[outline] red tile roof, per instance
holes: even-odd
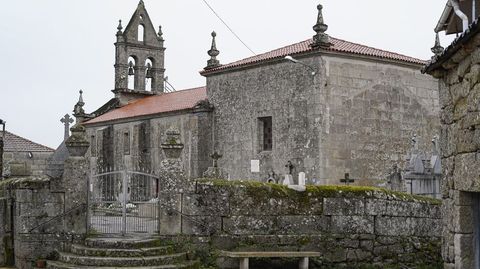
[[[25,138],[19,136],[7,131],[5,131],[4,146],[4,151],[7,152],[52,152],[55,150],[53,149],[48,147],[34,142]],[[0,134],[1,136],[1,131]]]
[[[197,88],[189,89],[170,93],[145,97],[120,108],[115,109],[84,123],[87,125],[91,124],[116,120],[162,113],[177,111],[194,108],[198,102],[207,99],[206,91],[206,87],[201,87]]]
[[[333,45],[327,48],[322,48],[321,51],[327,51],[350,54],[368,56],[384,59],[416,64],[425,65],[427,61],[422,60],[392,52],[374,48],[359,44],[331,37],[330,36],[330,41]],[[220,66],[216,68],[201,71],[201,74],[207,74],[232,68],[244,66],[261,62],[274,59],[282,58],[288,55],[292,55],[314,51],[310,45],[313,41],[313,39],[309,39],[304,41],[284,47],[265,53],[234,62]]]

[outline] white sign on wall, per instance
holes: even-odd
[[[259,173],[260,171],[260,161],[258,160],[251,160],[251,172],[254,173]]]

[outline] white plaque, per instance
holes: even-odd
[[[260,171],[260,161],[258,160],[251,160],[251,172],[254,173],[259,173]]]

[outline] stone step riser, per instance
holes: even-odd
[[[168,245],[160,239],[156,239],[134,240],[130,241],[121,239],[115,240],[105,240],[94,238],[90,238],[85,240],[85,246],[93,248],[116,249],[132,249],[145,248],[158,247]]]
[[[82,256],[112,257],[133,257],[156,256],[165,255],[169,254],[173,254],[174,250],[173,246],[167,246],[150,248],[136,249],[113,249],[91,248],[83,246],[73,245],[70,251],[74,254]]]
[[[182,253],[164,256],[142,257],[119,258],[109,257],[99,257],[77,256],[72,256],[61,252],[59,260],[62,262],[70,264],[86,266],[101,266],[122,267],[131,266],[129,267],[142,266],[151,266],[160,265],[175,264],[183,262],[186,258],[186,254]]]
[[[159,266],[139,267],[122,267],[125,269],[198,269],[200,265],[198,262],[187,262],[189,263],[182,264],[178,264],[166,265]],[[47,267],[47,269],[77,269],[80,268],[76,265],[72,265],[55,262],[48,262]],[[119,268],[109,267],[103,267],[101,268],[108,269],[117,269]],[[84,268],[92,268],[90,267],[81,267]]]

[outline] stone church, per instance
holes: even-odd
[[[216,34],[212,32],[212,42],[207,65],[200,74],[206,78],[206,86],[197,88],[167,93],[164,86],[164,46],[161,28],[155,28],[141,0],[125,30],[120,22],[117,31],[114,98],[91,114],[84,113],[81,107],[77,114],[84,118],[91,146],[89,156],[93,167],[139,167],[155,171],[164,157],[161,145],[173,139],[184,147],[181,158],[187,177],[200,178],[212,162],[210,155],[215,152],[222,155],[217,164],[228,174],[228,179],[253,179],[265,181],[269,178],[279,181],[287,174],[297,175],[304,171],[309,183],[337,184],[347,173],[360,184],[374,184],[385,178],[386,173],[396,164],[403,165],[411,136],[416,135],[427,141],[439,133],[437,80],[421,73],[420,69],[426,61],[332,37],[326,34],[327,26],[322,18],[322,6],[319,4],[313,38],[228,64],[221,64],[217,58],[220,53],[216,45]]]

